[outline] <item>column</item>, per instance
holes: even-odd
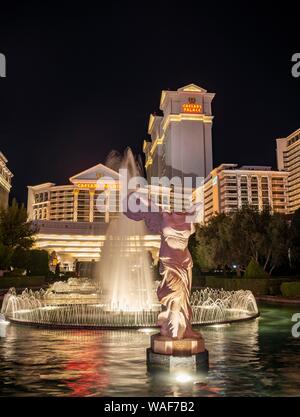
[[[104,190],[105,196],[105,223],[109,223],[109,195],[110,193],[107,185],[105,185],[105,192]]]
[[[74,196],[73,213],[73,221],[76,222],[77,222],[78,206],[78,199],[79,189],[75,189],[73,190]]]
[[[89,212],[89,222],[93,222],[94,220],[94,200],[95,190],[89,190],[90,201]]]
[[[248,196],[248,205],[251,205],[252,203],[252,195],[251,180],[251,175],[247,175],[247,180]]]
[[[239,175],[238,174],[236,178],[237,180],[237,197],[238,209],[241,209],[242,207],[241,189],[241,176]]]

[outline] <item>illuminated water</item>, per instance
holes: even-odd
[[[161,305],[152,303],[145,309],[141,309],[142,304],[133,304],[132,310],[128,305],[124,304],[125,309],[111,309],[112,305],[107,304],[101,293],[86,280],[71,278],[66,282],[57,282],[46,291],[42,289],[34,292],[27,289],[17,296],[15,289],[11,288],[4,296],[1,312],[7,320],[20,323],[29,323],[33,325],[38,325],[75,328],[73,327],[90,328],[131,328],[156,326]],[[251,291],[227,291],[209,288],[193,291],[191,297],[191,304],[193,315],[192,323],[196,324],[211,323],[221,323],[256,317],[258,312],[256,301]],[[141,295],[137,300],[145,300]]]
[[[0,395],[5,396],[45,396],[128,396],[168,395],[219,396],[265,396],[300,395],[300,339],[293,338],[291,334],[291,317],[300,307],[260,306],[261,318],[251,321],[218,327],[202,328],[210,356],[210,369],[207,375],[199,375],[190,381],[183,383],[172,377],[161,376],[157,377],[147,375],[145,363],[145,349],[149,344],[149,334],[137,330],[125,331],[53,331],[13,325],[5,325],[6,335],[2,325],[0,341]]]
[[[144,221],[135,222],[126,217],[122,212],[117,217],[111,220],[106,233],[106,237],[101,254],[100,269],[98,278],[100,286],[104,291],[105,303],[112,311],[133,311],[151,310],[156,298],[153,289],[153,272],[151,268],[151,256],[146,247],[146,240],[147,230]],[[135,158],[130,148],[127,148],[123,156],[113,150],[109,155],[106,161],[107,166],[119,172],[119,169],[126,170],[128,182],[132,178],[142,175],[141,168],[138,162]],[[111,196],[112,201],[117,199],[117,194]]]

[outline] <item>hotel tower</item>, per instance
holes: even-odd
[[[201,177],[204,179],[211,171],[213,166],[212,151],[212,124],[213,118],[211,108],[211,103],[215,94],[209,93],[204,89],[194,84],[191,84],[174,91],[163,90],[161,95],[160,104],[160,109],[163,115],[157,115],[151,114],[149,119],[148,132],[151,137],[151,141],[144,141],[143,149],[146,157],[146,169],[149,183],[151,176],[172,178],[179,177],[183,180],[184,177],[192,177],[194,185],[196,177]]]
[[[289,213],[292,213],[300,207],[300,128],[285,138],[277,138],[277,163],[279,171],[286,171],[288,174],[288,209]]]

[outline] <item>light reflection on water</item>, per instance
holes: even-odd
[[[183,383],[173,375],[148,375],[145,360],[145,350],[149,345],[149,333],[138,331],[53,331],[12,325],[6,326],[6,337],[0,337],[0,395],[69,396],[191,396],[262,395],[300,395],[300,376],[298,372],[300,365],[300,339],[296,339],[291,336],[291,316],[298,308],[276,307],[263,306],[261,310],[261,318],[251,321],[227,326],[201,328],[210,356],[210,368],[208,374],[198,374]]]

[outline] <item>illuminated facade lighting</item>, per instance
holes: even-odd
[[[287,214],[288,210],[288,172],[273,171],[270,167],[246,166],[238,168],[237,164],[222,164],[214,169],[206,179],[204,186],[204,222],[206,222],[214,215],[218,213],[229,213],[248,205],[261,211],[261,210],[269,208],[272,213],[276,212],[278,213]]]
[[[300,128],[287,137],[277,139],[277,161],[278,169],[284,171],[288,172],[288,209],[289,213],[294,213],[300,206]]]
[[[105,240],[107,227],[110,221],[119,215],[119,202],[120,180],[118,173],[101,164],[99,164],[70,178],[70,184],[57,186],[53,183],[46,183],[28,187],[28,200],[27,207],[29,220],[34,221],[39,230],[35,237],[35,248],[47,250],[51,255],[54,251],[65,270],[73,270],[75,260],[86,262],[97,261],[101,258],[101,251]],[[136,236],[131,236],[128,240],[127,250],[132,251],[139,247],[143,247],[150,251],[157,250],[160,245],[160,235],[147,235],[142,239]],[[105,193],[105,203],[102,212],[98,210],[96,202],[100,193]],[[134,242],[134,248],[131,247]]]
[[[183,178],[189,176],[194,179],[198,177],[206,178],[212,170],[212,124],[213,118],[211,108],[211,103],[214,97],[214,93],[209,93],[202,88],[194,84],[190,84],[175,91],[162,91],[160,103],[160,109],[164,114],[161,116],[151,114],[149,120],[148,129],[148,133],[151,137],[151,141],[145,141],[143,147],[146,158],[145,164],[148,180],[152,177],[165,177],[170,178],[179,177]]]
[[[0,152],[0,208],[6,208],[8,204],[9,192],[10,194],[11,186],[11,180],[13,176],[13,175],[6,165],[8,161],[7,160],[4,155]]]

